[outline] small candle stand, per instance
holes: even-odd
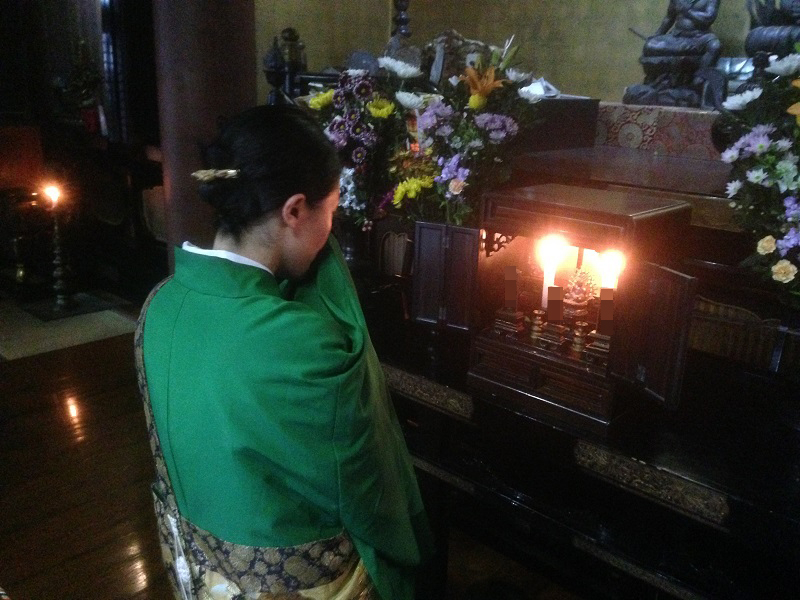
[[[53,262],[53,288],[55,299],[53,310],[57,312],[65,310],[70,305],[70,299],[67,293],[66,271],[61,244],[61,237],[59,225],[59,217],[58,202],[60,195],[60,191],[55,186],[51,186],[45,189],[45,194],[52,200],[53,230],[53,251],[54,255]]]

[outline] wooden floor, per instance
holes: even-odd
[[[6,362],[0,362],[0,584],[13,600],[106,600],[120,598],[166,600],[172,597],[160,556],[149,489],[152,475],[152,462],[141,403],[135,381],[132,334]],[[487,578],[514,586],[523,593],[503,597],[579,600],[542,577],[477,543],[464,533],[451,531],[447,600],[482,598],[466,592],[471,585],[482,585]]]
[[[166,599],[171,597],[166,575],[161,563],[150,496],[151,458],[133,366],[132,335],[123,336],[0,364],[0,585],[14,600],[81,599]]]

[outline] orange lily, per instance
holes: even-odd
[[[480,95],[486,97],[495,89],[500,87],[509,80],[502,79],[500,80],[495,80],[495,67],[491,66],[485,70],[482,74],[472,67],[466,67],[465,74],[459,78],[466,81],[470,89],[470,93]]]

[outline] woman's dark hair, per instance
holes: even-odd
[[[206,167],[214,169],[235,169],[239,171],[235,178],[222,178],[202,183],[199,189],[201,197],[215,208],[218,230],[238,239],[243,231],[265,215],[281,207],[290,196],[299,193],[304,194],[309,204],[316,205],[333,190],[340,176],[341,167],[336,150],[314,118],[298,107],[282,105],[264,105],[249,109],[223,123],[218,139],[205,149]]]

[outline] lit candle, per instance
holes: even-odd
[[[600,291],[600,306],[597,327],[597,332],[601,334],[610,336],[613,332],[613,309],[614,289],[605,287]]]
[[[55,208],[57,204],[58,200],[60,196],[60,192],[58,188],[54,186],[49,186],[43,190],[44,192],[51,200],[53,208]]]
[[[568,247],[566,240],[562,237],[557,235],[550,235],[540,239],[537,249],[539,261],[544,274],[542,290],[541,305],[542,309],[546,309],[548,305],[548,288],[555,285],[555,277],[559,263],[560,263]]]
[[[560,323],[563,319],[563,288],[560,286],[550,286],[548,289],[548,302],[547,306],[548,322],[553,323]]]
[[[621,252],[614,250],[609,250],[600,255],[599,261],[601,281],[601,288],[608,288],[614,290],[617,286],[619,276],[624,267],[625,261],[625,257]]]

